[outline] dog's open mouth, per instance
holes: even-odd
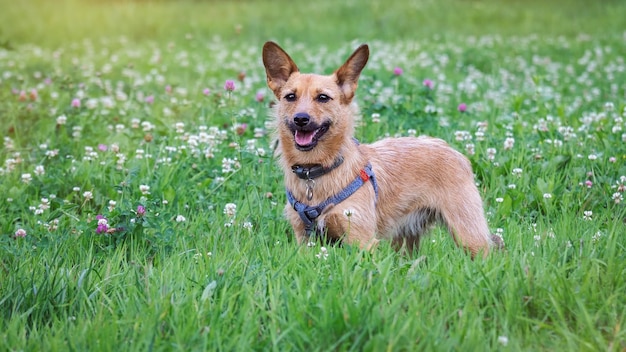
[[[292,129],[294,136],[295,145],[298,150],[305,151],[309,151],[313,149],[317,144],[320,138],[328,131],[330,126],[330,122],[326,122],[317,128],[313,129],[308,129],[296,128]]]

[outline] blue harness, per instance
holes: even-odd
[[[293,208],[298,214],[304,223],[307,236],[311,237],[315,230],[315,221],[322,213],[325,208],[331,204],[339,204],[353,194],[369,180],[371,180],[377,200],[378,196],[378,187],[375,176],[370,163],[368,163],[366,167],[360,171],[359,175],[345,188],[337,194],[327,199],[316,206],[311,206],[303,203],[296,200],[292,193],[287,188],[286,191],[287,199]]]

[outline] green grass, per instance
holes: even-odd
[[[626,349],[626,211],[623,198],[626,179],[626,123],[623,2],[521,1],[312,2],[295,6],[292,2],[103,2],[71,1],[0,2],[0,126],[4,138],[0,159],[0,350],[314,350],[470,350],[622,351]],[[369,42],[372,56],[362,75],[357,96],[362,118],[356,134],[363,143],[394,135],[426,134],[441,137],[471,158],[491,229],[503,235],[507,249],[473,261],[438,227],[413,257],[395,253],[385,241],[371,254],[352,247],[297,247],[282,213],[285,200],[280,171],[274,159],[268,105],[271,100],[260,58],[261,45],[268,39],[278,40],[304,71],[332,72],[362,40]],[[98,216],[106,218],[108,232],[98,233]],[[229,93],[223,87],[226,79],[235,80],[236,90]],[[425,78],[435,83],[432,90],[422,85]],[[228,215],[229,202],[236,205],[235,215]],[[393,76],[393,67],[403,68],[402,76]],[[456,108],[463,102],[469,107],[463,114]]]

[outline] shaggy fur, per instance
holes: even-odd
[[[371,183],[367,182],[345,201],[328,207],[317,220],[317,227],[323,229],[329,239],[343,241],[370,249],[382,238],[391,239],[397,249],[416,250],[422,235],[436,222],[444,223],[458,245],[470,251],[473,257],[479,253],[486,255],[494,244],[501,245],[497,238],[491,236],[483,212],[481,197],[475,185],[471,164],[465,156],[448,146],[443,140],[428,137],[406,138],[387,138],[371,144],[356,144],[353,138],[354,126],[354,109],[352,103],[360,74],[369,59],[368,45],[361,45],[338,70],[330,75],[303,74],[286,52],[273,42],[267,42],[263,48],[263,60],[266,71],[268,85],[278,100],[274,110],[279,144],[280,163],[284,171],[285,186],[299,202],[315,205],[338,193],[354,180],[369,162],[372,166],[378,186],[378,198]],[[329,169],[338,157],[344,157],[344,162],[326,174],[316,178],[311,200],[307,199],[306,181],[296,176],[292,171],[293,165],[320,165]],[[308,238],[303,220],[288,202],[284,212],[292,226],[299,243],[307,242]]]

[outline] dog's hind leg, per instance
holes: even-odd
[[[483,212],[482,201],[476,187],[471,187],[447,199],[439,209],[441,218],[458,245],[470,251],[473,258],[480,252],[485,257],[488,253],[492,245],[493,245],[487,222]]]

